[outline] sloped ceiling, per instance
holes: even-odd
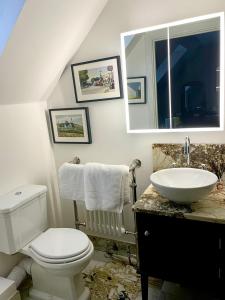
[[[0,104],[10,104],[31,102],[35,102],[45,100],[54,87],[66,65],[71,58],[76,52],[106,4],[108,0],[91,0],[86,1],[82,0],[27,0],[17,22],[4,51],[0,58]]]

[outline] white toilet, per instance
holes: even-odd
[[[47,204],[46,197],[47,187],[39,185],[27,185],[18,188],[5,195],[0,196],[0,252],[8,254],[12,254],[20,252],[32,258],[33,262],[31,267],[31,271],[33,286],[30,290],[28,299],[37,300],[45,300],[49,299],[56,300],[86,300],[90,298],[90,292],[84,285],[81,272],[88,264],[94,252],[93,245],[85,233],[75,229],[69,228],[48,228],[47,219]]]

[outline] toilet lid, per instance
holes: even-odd
[[[71,258],[80,255],[88,249],[90,243],[89,239],[86,234],[78,230],[70,228],[51,228],[43,233],[30,244],[30,248],[40,256],[51,259],[56,259]]]

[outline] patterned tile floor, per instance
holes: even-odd
[[[89,267],[91,269],[85,271],[84,273],[86,284],[90,289],[91,293],[91,300],[101,300],[110,299],[114,300],[121,299],[136,299],[140,290],[140,279],[136,275],[135,269],[128,265],[124,265],[123,263],[115,262],[100,263],[97,261],[93,261]]]
[[[140,278],[136,273],[136,271],[133,267],[117,261],[104,262],[99,260],[93,260],[84,272],[86,284],[90,289],[91,293],[91,300],[142,300],[140,282]],[[157,279],[149,278],[149,282],[148,299],[151,300],[219,300],[205,292],[201,292],[194,290],[192,290],[182,287],[178,284],[167,282],[163,282]]]
[[[119,261],[106,258],[104,253],[96,250],[94,258],[83,272],[85,281],[91,292],[91,300],[142,300],[140,282],[140,277],[136,274],[136,270],[131,266]],[[197,292],[182,288],[178,284],[174,284],[167,282],[162,283],[162,281],[155,279],[149,279],[149,300],[216,300],[216,299],[207,294]],[[26,300],[28,288],[32,282],[28,279],[23,285],[21,290],[22,300]]]

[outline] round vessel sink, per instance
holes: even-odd
[[[218,180],[217,176],[213,173],[205,170],[193,168],[172,168],[170,169],[163,169],[156,172],[151,175],[150,179],[153,185],[159,193],[166,198],[170,200],[179,204],[190,204],[199,200],[205,197],[213,188]]]

